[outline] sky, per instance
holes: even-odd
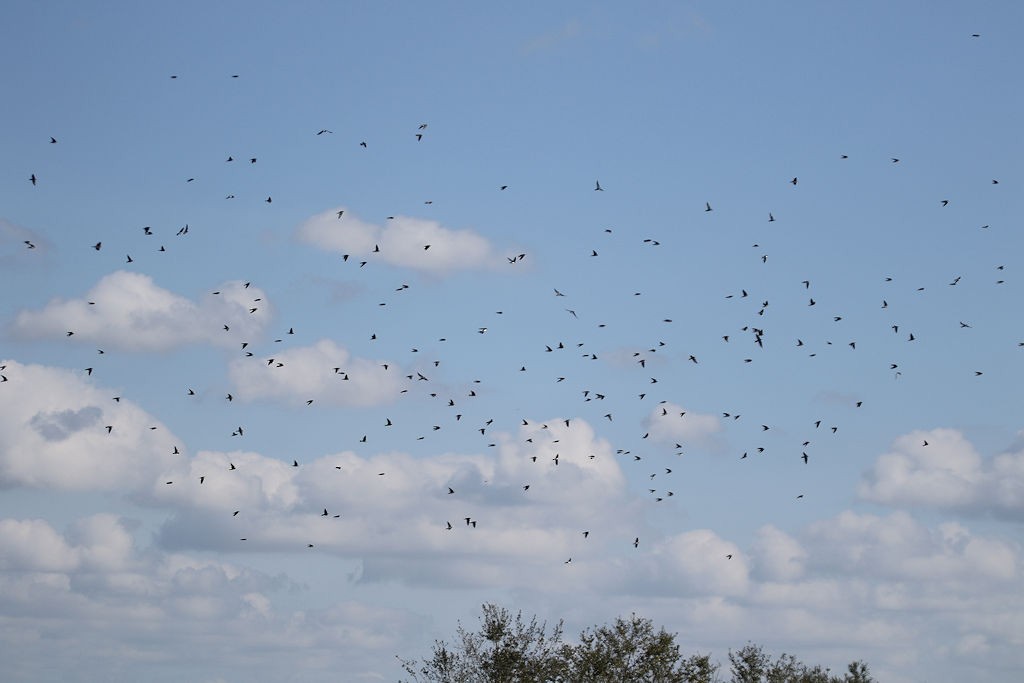
[[[11,681],[397,681],[400,659],[421,657],[492,602],[578,631],[634,612],[675,633],[683,653],[710,653],[717,662],[749,641],[837,670],[861,658],[881,682],[1018,681],[1024,664],[1024,424],[1021,420],[1024,276],[1021,3],[930,2],[412,3],[408,2],[22,3],[9,5],[0,28],[0,107],[0,658]]]

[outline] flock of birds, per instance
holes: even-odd
[[[441,368],[442,358],[438,358],[417,364],[401,378],[399,395],[411,395],[439,402],[446,418],[430,420],[416,440],[423,440],[445,428],[446,424],[465,425],[463,418],[471,412],[464,409],[467,403],[478,399],[487,387],[483,380],[475,379],[464,395],[453,395],[446,384],[440,389],[430,376],[432,368]],[[772,301],[759,295],[754,289],[739,288],[721,295],[725,301],[742,302],[748,320],[734,329],[720,330],[718,343],[743,349],[739,352],[742,363],[753,363],[766,346]],[[633,399],[653,405],[647,412],[665,420],[687,420],[687,410],[679,410],[665,398],[657,397],[662,379],[652,375],[653,360],[672,352],[671,342],[660,339],[650,342],[639,342],[631,352],[629,362],[643,389],[634,394]],[[592,411],[593,406],[601,406],[591,416],[594,423],[615,422],[617,410],[604,408],[627,398],[575,382],[576,373],[569,369],[565,373],[540,379],[532,376],[523,381],[536,385],[536,391],[546,391],[543,381],[559,385],[572,383],[587,411]],[[492,416],[469,427],[481,436],[489,449],[499,445],[489,435],[504,427],[529,429],[526,441],[536,447],[543,437],[550,445],[559,443],[553,424],[535,424],[520,416],[497,421]],[[839,434],[840,425],[814,415],[803,427],[806,431],[792,446],[792,458],[811,467],[814,442]],[[587,361],[597,361],[605,350],[592,348],[587,341],[570,342],[542,338],[529,353],[557,354],[575,351],[577,356]],[[661,487],[660,482],[671,481],[674,468],[661,464],[645,476],[652,482],[659,481],[658,487],[648,489],[653,502],[661,503],[676,495],[670,482]],[[825,346],[844,346],[855,352],[858,348],[856,338],[814,343],[794,336],[790,343],[813,357]],[[242,341],[238,350],[241,355],[274,371],[288,372],[286,365],[276,354],[260,358],[249,341]],[[439,531],[454,532],[460,528],[473,530],[486,522],[470,515],[436,520]],[[357,278],[359,271],[384,254],[379,244],[366,253],[342,254],[342,264],[358,265],[352,276]],[[561,301],[571,302],[571,296],[557,286],[548,294],[569,319],[580,321],[585,312],[573,303],[566,307]],[[820,307],[822,297],[815,293],[811,279],[794,277],[794,291],[800,291],[806,307]],[[887,332],[905,344],[913,344],[919,339],[914,331],[893,320]],[[645,454],[623,446],[615,454],[626,463],[643,463],[640,467],[648,466],[649,460],[644,462]],[[764,455],[768,446],[753,440],[748,447],[734,453],[739,460]],[[197,485],[205,485],[212,476],[232,476],[244,466],[231,462],[222,474],[209,472],[199,475]],[[529,253],[517,251],[503,256],[508,267],[516,267],[529,259]],[[322,369],[342,382],[351,380],[351,371],[339,365]],[[317,506],[319,516],[340,519],[344,515],[332,511],[333,503],[322,501]],[[549,462],[538,462],[539,455],[528,456],[538,467],[557,468],[561,462],[557,449]],[[752,429],[763,434],[771,432],[774,426],[769,420],[754,419]],[[735,423],[744,416],[732,409],[720,411],[719,421]],[[421,143],[427,134],[428,125],[422,122],[411,131],[411,139]],[[684,351],[678,357],[682,362],[698,366],[703,362],[697,354]],[[109,248],[102,240],[81,246],[83,252],[103,252]],[[494,322],[486,325],[470,325],[475,334],[494,336]],[[902,376],[901,364],[894,359],[885,369],[896,380]],[[455,500],[460,496],[457,485],[452,481],[440,491]],[[345,209],[336,209],[337,230],[345,230],[347,215]],[[557,431],[562,434],[573,427],[573,418],[561,418]],[[232,437],[243,439],[247,433],[244,425],[233,425],[230,431]],[[47,180],[33,172],[26,177],[32,187],[39,187]],[[998,274],[997,285],[1003,285],[1006,265],[999,263],[992,266]],[[972,322],[955,319],[948,322],[962,330],[973,330]],[[633,535],[622,543],[638,549],[641,545],[641,536]],[[187,223],[175,231],[175,237],[185,239],[191,234]],[[261,297],[253,297],[248,312],[253,314],[261,309]],[[404,372],[394,363],[383,363],[380,368],[385,372]],[[947,287],[959,287],[963,275],[951,274]],[[600,375],[591,364],[584,375],[589,383]],[[158,231],[151,226],[140,226],[139,230],[147,237],[158,235]],[[281,343],[297,334],[294,326],[274,342]],[[197,397],[201,392],[190,386],[182,389],[187,398]],[[646,247],[661,247],[660,239],[649,238],[642,240]],[[395,423],[390,415],[381,420],[381,429],[393,427]],[[518,483],[524,496],[530,496],[531,482]],[[526,359],[514,363],[520,373],[528,373]],[[890,310],[889,298],[881,298],[876,305],[883,310]],[[687,447],[685,443],[676,442],[672,450],[678,456]],[[610,190],[595,179],[593,191],[603,193]],[[223,402],[231,403],[240,397],[234,392],[223,396]],[[396,296],[411,288],[406,282],[393,290]],[[777,223],[775,212],[768,211],[764,219],[769,223]],[[801,180],[794,176],[784,180],[796,189]],[[357,439],[356,446],[368,443],[370,431]],[[587,258],[599,259],[600,250],[588,249]],[[946,207],[951,201],[942,197],[935,199],[938,207]],[[334,135],[332,130],[323,128],[315,132],[316,136]],[[90,377],[100,370],[97,366],[82,369]],[[705,213],[716,211],[709,200],[702,208]],[[844,315],[828,314],[834,323],[841,323]],[[127,252],[123,263],[132,265],[137,261]],[[584,540],[591,536],[591,529],[578,529]],[[758,255],[761,265],[768,264],[768,253]],[[118,426],[111,424],[103,427],[107,434],[113,433]],[[369,151],[370,147],[364,139],[355,146]],[[416,245],[424,252],[430,252],[431,243]],[[863,399],[858,399],[850,406],[859,409],[864,405]],[[999,185],[999,179],[984,179],[984,184]],[[25,248],[36,249],[35,242],[24,240]],[[232,517],[244,516],[242,508],[231,512]],[[651,435],[649,431],[637,436],[637,443]],[[185,457],[177,445],[173,445],[173,454]],[[368,334],[370,341],[377,341],[377,333],[371,330]],[[508,190],[510,185],[498,185],[495,189],[500,192]],[[257,164],[258,157],[246,157],[248,164]],[[979,378],[983,370],[973,368],[969,371]],[[49,145],[59,145],[57,137],[49,137]],[[66,336],[73,340],[76,330],[66,330]],[[891,164],[900,164],[900,158],[894,157],[887,161]],[[302,466],[297,458],[290,465],[296,469]],[[248,541],[252,534],[246,532],[239,540]],[[225,321],[222,331],[229,332],[232,327]],[[307,398],[305,404],[312,407],[315,398]],[[224,163],[235,163],[235,157],[228,156]],[[672,318],[664,317],[661,323],[672,324]],[[182,483],[168,479],[167,487]],[[848,159],[847,155],[839,155],[839,164]],[[420,354],[419,347],[413,347],[411,353]],[[230,193],[224,196],[230,201],[236,197]],[[603,228],[604,233],[611,234],[613,228]],[[166,252],[165,245],[161,244],[157,251]],[[314,548],[316,543],[306,542],[306,547]],[[262,201],[272,204],[272,195]],[[447,338],[441,337],[435,344],[442,344]],[[196,178],[188,177],[185,182],[192,183]],[[248,289],[251,283],[245,281],[243,288]],[[392,320],[389,324],[401,326],[399,322]],[[773,342],[784,335],[773,335]],[[1024,341],[1017,341],[1017,346],[1024,347]],[[2,381],[7,383],[8,377],[3,373]],[[886,282],[893,282],[893,277],[885,277]],[[632,292],[632,296],[640,296],[642,292]],[[378,472],[377,476],[386,476],[387,472]],[[925,440],[920,447],[928,447]],[[537,329],[538,336],[545,330]],[[732,559],[731,553],[723,559]],[[570,556],[565,563],[573,562]]]

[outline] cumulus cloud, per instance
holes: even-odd
[[[137,547],[128,523],[113,515],[99,514],[73,521],[63,533],[44,520],[0,518],[0,604],[1,654],[7,677],[19,680],[39,679],[39,661],[46,661],[53,677],[67,680],[79,677],[110,678],[111,657],[116,656],[118,677],[159,681],[180,679],[180,670],[171,679],[160,674],[161,661],[188,661],[190,680],[236,680],[240,674],[248,680],[283,680],[294,675],[295,659],[288,656],[300,649],[303,680],[337,680],[336,654],[352,659],[352,680],[363,680],[379,663],[380,652],[403,651],[420,620],[404,611],[352,602],[333,602],[306,611],[278,607],[275,595],[300,588],[285,577],[269,575],[233,564]],[[371,649],[378,659],[365,655]]]
[[[312,543],[318,550],[363,561],[362,581],[399,580],[415,584],[446,584],[456,580],[487,586],[517,585],[530,581],[519,562],[541,569],[558,565],[577,552],[597,553],[609,543],[622,543],[637,525],[639,507],[629,499],[623,474],[608,443],[598,438],[586,421],[553,421],[522,426],[517,434],[495,434],[497,446],[486,454],[444,454],[424,459],[395,451],[364,456],[347,451],[296,466],[254,453],[199,452],[182,478],[183,486],[152,486],[151,500],[177,510],[158,536],[165,547],[238,549],[239,538],[246,537],[246,548],[290,552]],[[463,558],[458,564],[449,562],[452,553]]]
[[[369,406],[389,403],[397,398],[403,386],[402,370],[393,363],[354,357],[344,348],[329,340],[320,340],[311,346],[286,349],[274,354],[273,359],[243,358],[234,360],[229,367],[229,375],[241,400],[261,399],[312,400],[333,405],[352,406]]]
[[[680,443],[685,449],[689,444],[704,448],[718,447],[715,437],[723,430],[718,416],[690,411],[675,403],[667,402],[659,405],[647,416],[645,423],[651,439],[665,443]]]
[[[338,207],[311,217],[297,228],[298,240],[324,250],[347,254],[362,260],[373,260],[400,267],[438,274],[459,270],[485,269],[499,267],[504,260],[484,237],[470,230],[454,230],[443,226],[436,221],[398,215],[382,226],[363,221],[347,210],[340,220],[337,215],[345,207]]]
[[[128,351],[161,351],[187,344],[237,345],[238,340],[257,336],[270,319],[272,312],[263,292],[240,281],[225,282],[198,301],[192,301],[157,286],[149,276],[127,271],[117,271],[103,277],[84,297],[75,299],[54,299],[41,310],[20,312],[13,323],[13,332],[21,338],[62,338],[72,331],[71,341],[85,341]]]
[[[679,594],[730,596],[742,595],[749,589],[749,568],[747,560],[740,552],[739,547],[708,529],[697,529],[672,536],[656,543],[651,554],[651,559],[658,564],[657,573],[674,585],[674,593]]]
[[[772,525],[766,525],[758,530],[752,549],[752,558],[758,577],[770,581],[790,581],[803,576],[807,553],[798,540]]]
[[[22,486],[71,490],[134,490],[147,485],[162,473],[174,467],[179,457],[172,454],[175,446],[182,443],[164,425],[127,399],[111,401],[112,392],[99,389],[81,375],[67,370],[6,360],[4,374],[9,380],[0,384],[0,486]]]
[[[944,523],[931,530],[901,510],[883,517],[846,511],[834,518],[813,523],[807,528],[805,544],[813,550],[809,561],[816,569],[850,576],[873,577],[903,581],[966,582],[981,579],[989,581],[1009,581],[1018,578],[1018,552],[1012,545],[998,539],[974,536],[967,528],[957,523]]]
[[[936,429],[929,431],[916,431],[898,438],[889,451],[878,458],[872,470],[866,473],[859,487],[860,496],[868,500],[894,506],[905,505],[933,507],[943,509],[974,509],[1016,516],[1024,512],[1024,449],[1000,454],[990,459],[983,459],[960,432],[952,429]]]

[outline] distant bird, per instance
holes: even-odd
[[[790,182],[790,183],[795,186],[798,182],[798,178],[794,176]]]
[[[599,181],[596,181],[594,190],[597,191],[603,191],[603,189],[601,186]],[[33,183],[34,185],[34,180]]]
[[[57,143],[57,139],[51,136],[50,139],[50,144],[55,144]]]
[[[33,172],[29,179],[32,185],[35,186],[37,185],[37,178]]]
[[[709,212],[712,211],[712,207],[711,207],[710,203],[706,202],[705,212]]]

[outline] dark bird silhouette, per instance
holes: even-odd
[[[603,191],[603,189],[601,186],[599,181],[596,181],[594,191]]]
[[[29,179],[32,185],[35,186],[37,185],[37,177],[33,174],[32,174]]]

